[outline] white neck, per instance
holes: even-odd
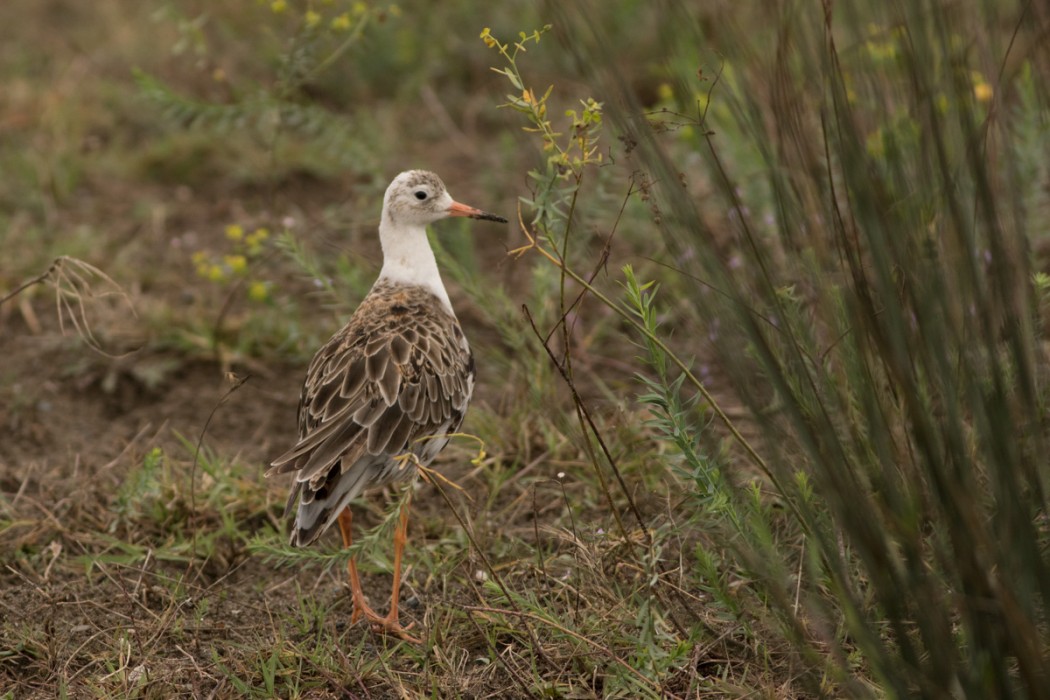
[[[380,239],[383,255],[383,265],[378,279],[427,288],[442,302],[447,310],[454,315],[449,298],[441,279],[436,260],[424,227],[416,225],[401,225],[392,223],[384,216],[379,226]]]

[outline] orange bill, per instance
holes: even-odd
[[[506,218],[480,210],[458,202],[453,201],[447,211],[450,216],[460,216],[483,220],[488,220],[503,223],[508,223]]]

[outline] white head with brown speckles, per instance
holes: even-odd
[[[426,225],[451,216],[463,216],[507,223],[505,219],[454,201],[437,175],[428,171],[412,170],[400,173],[387,188],[379,231],[384,258],[380,279],[426,287],[440,299],[451,313],[451,305],[441,280],[434,255],[426,235]]]

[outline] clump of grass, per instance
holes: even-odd
[[[679,272],[665,283],[694,302],[680,307],[679,334],[721,324],[704,349],[733,387],[715,400],[679,353],[697,352],[656,328],[643,286],[628,278],[629,301],[647,324],[638,331],[656,375],[643,382],[662,416],[658,434],[688,461],[699,444],[718,444],[706,423],[683,423],[693,411],[680,397],[684,378],[717,415],[719,401],[738,400],[747,408],[742,420],[759,431],[753,440],[723,421],[733,440],[725,445],[760,475],[742,494],[720,488],[728,481],[725,463],[696,463],[685,500],[695,507],[691,525],[710,524],[712,486],[725,495],[715,512],[736,527],[715,568],[706,549],[681,569],[684,576],[744,573],[743,604],[727,605],[756,637],[773,643],[772,630],[799,653],[800,684],[810,690],[868,694],[874,686],[895,696],[1039,694],[1045,685],[1047,605],[1045,550],[1046,475],[1037,458],[1047,440],[1042,404],[1048,389],[1028,239],[1041,214],[1021,206],[1035,182],[1013,195],[1024,161],[981,157],[1048,114],[1046,93],[1034,93],[1030,76],[1050,69],[1031,54],[1024,68],[992,88],[985,67],[1006,61],[1023,24],[1005,10],[996,19],[1016,34],[991,32],[975,57],[959,49],[959,37],[982,19],[931,3],[887,7],[886,34],[876,42],[857,16],[812,13],[780,18],[779,35],[756,37],[778,47],[776,63],[751,62],[756,40],[741,34],[700,101],[684,78],[672,84],[677,108],[646,116],[618,76],[601,68],[615,64],[599,24],[570,11],[559,13],[566,43],[618,108],[603,112],[621,130],[659,230]],[[993,96],[1026,95],[1027,114],[997,110]],[[620,304],[587,284],[585,273],[566,273],[617,312]],[[787,508],[778,515],[747,490],[771,489],[774,501]],[[565,270],[564,251],[547,243],[539,252]],[[694,153],[702,166],[682,173],[678,162]],[[678,364],[672,375],[653,353],[654,346]],[[750,212],[769,212],[775,225],[762,229]],[[692,193],[701,182],[711,192],[701,208]],[[540,221],[535,247],[543,246],[548,224]],[[558,219],[568,241],[572,215]],[[681,25],[697,26],[679,7]]]
[[[109,355],[93,331],[89,315],[90,305],[112,298],[122,300],[134,315],[134,309],[129,298],[122,288],[102,270],[80,259],[63,255],[56,258],[46,271],[24,282],[0,298],[0,306],[40,283],[49,286],[54,290],[54,302],[60,329],[65,333],[66,323],[72,325],[78,336],[94,350],[102,355]],[[32,325],[35,321],[35,314],[26,319]],[[32,314],[31,309],[23,312]]]

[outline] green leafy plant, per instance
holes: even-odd
[[[1047,437],[1031,421],[1046,390],[1035,365],[1039,352],[1027,275],[1005,275],[1004,269],[1025,268],[1024,215],[1015,209],[1008,225],[994,214],[1010,207],[997,188],[1016,176],[970,156],[985,134],[976,113],[997,91],[953,49],[958,34],[952,22],[940,24],[903,6],[895,8],[903,31],[860,54],[840,55],[832,36],[857,27],[830,14],[789,30],[799,52],[772,69],[806,106],[831,101],[813,120],[765,119],[761,102],[738,75],[726,82],[726,100],[748,146],[732,145],[724,159],[720,134],[707,120],[709,107],[722,119],[717,92],[677,112],[643,116],[617,75],[599,67],[615,65],[596,24],[569,10],[561,13],[574,38],[564,43],[620,107],[610,113],[643,173],[638,179],[669,252],[684,264],[667,284],[690,295],[697,306],[683,309],[682,322],[720,323],[725,332],[711,335],[715,359],[767,440],[746,440],[653,319],[651,290],[627,268],[627,301],[654,379],[643,378],[643,400],[657,410],[657,433],[691,464],[690,501],[698,506],[691,523],[705,528],[727,519],[736,532],[718,553],[702,549],[695,563],[708,579],[719,579],[723,569],[747,572],[749,605],[731,605],[725,587],[717,596],[761,637],[774,628],[800,655],[805,685],[864,694],[872,682],[898,696],[933,695],[950,686],[967,696],[1006,695],[1040,686],[1046,649],[1039,641],[1047,604],[1039,555],[1046,535],[1033,525],[1045,511],[1045,475],[1028,460]],[[735,264],[719,249],[727,246],[682,186],[675,162],[690,142],[700,152],[707,180],[725,210]],[[525,233],[533,249],[603,305],[622,315],[626,310],[571,264],[565,237],[550,245],[547,210]],[[730,430],[728,453],[745,456],[760,473],[750,497],[696,456],[718,423]],[[701,395],[720,422],[684,423],[690,409],[680,398],[684,386]],[[511,102],[549,146],[544,113],[526,96]],[[999,603],[991,616],[950,598],[959,589]],[[731,172],[738,167],[760,168],[765,186],[739,185]],[[509,63],[503,73],[522,85],[516,54],[484,32]],[[776,212],[771,233],[762,232],[748,217],[753,210]],[[574,205],[560,223],[569,232],[579,191],[577,178],[568,198]],[[763,482],[786,510],[778,515],[760,494]],[[951,87],[924,104],[924,86],[947,84]],[[668,118],[692,128],[668,141]],[[1005,527],[1012,533],[1009,552],[994,547]],[[823,75],[825,83],[805,88],[806,75]],[[672,87],[664,99],[692,92]],[[710,512],[711,491],[723,496]],[[987,572],[1011,570],[1004,580]]]

